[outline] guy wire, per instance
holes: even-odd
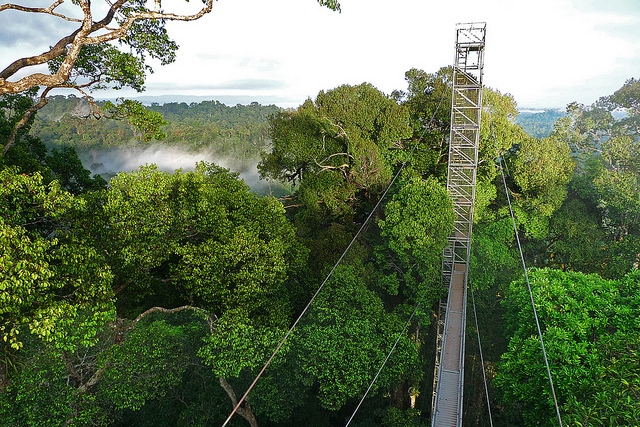
[[[314,294],[306,306],[282,339],[271,356],[248,388],[245,392],[223,424],[222,427],[226,426],[237,411],[259,379],[293,331],[297,325],[326,284],[350,248],[365,228],[375,213],[388,192],[412,156],[418,145],[426,133],[428,125],[432,123],[444,99],[446,92],[445,90],[441,99],[428,124],[424,126],[424,129],[419,139],[417,140],[409,154],[385,190],[372,210],[351,241]]]

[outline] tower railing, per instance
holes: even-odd
[[[456,25],[456,53],[454,66],[447,188],[453,203],[453,209],[455,214],[453,231],[448,238],[449,244],[443,252],[442,279],[448,290],[446,305],[440,303],[436,343],[436,354],[432,406],[432,427],[462,426],[462,414],[467,283],[470,255],[479,142],[482,99],[482,84],[486,23],[471,23]]]

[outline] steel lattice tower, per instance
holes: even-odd
[[[452,103],[447,188],[452,199],[455,216],[454,229],[449,238],[449,245],[443,252],[442,279],[448,290],[447,304],[441,303],[438,321],[437,341],[432,408],[432,426],[461,426],[463,391],[467,282],[472,230],[482,102],[482,85],[486,23],[470,23],[456,25],[456,52],[453,74]]]

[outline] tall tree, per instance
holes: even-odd
[[[58,40],[52,40],[49,50],[36,55],[17,59],[0,72],[0,94],[14,94],[23,93],[37,86],[44,88],[37,101],[15,125],[9,139],[4,145],[1,155],[5,154],[14,143],[19,129],[27,123],[33,113],[45,105],[50,91],[57,88],[72,88],[89,98],[86,92],[97,89],[130,87],[139,91],[143,91],[146,74],[152,71],[146,60],[151,57],[164,65],[174,61],[177,45],[169,37],[165,27],[166,21],[194,21],[211,12],[214,0],[204,0],[200,10],[172,4],[176,9],[164,9],[160,0],[156,0],[154,10],[147,9],[147,0],[116,0],[105,10],[98,3],[87,0],[54,0],[46,7],[33,7],[7,3],[0,5],[0,13],[16,13],[52,17],[76,28],[68,34]],[[92,113],[127,120],[141,128],[145,134],[157,134],[158,126],[161,122],[158,115],[144,109],[141,103],[128,100],[117,104],[110,104],[105,112],[96,106]],[[318,0],[319,4],[334,10],[341,9],[337,0]],[[48,63],[50,73],[43,73],[34,67]],[[60,7],[66,2],[71,10]],[[120,44],[124,48],[120,49],[113,42]]]
[[[453,69],[449,67],[443,67],[435,73],[429,73],[415,68],[405,72],[405,79],[408,88],[404,91],[396,91],[391,95],[409,110],[413,133],[411,142],[418,145],[412,157],[408,163],[408,167],[425,176],[433,174],[439,177],[445,176],[448,153],[448,144],[451,104],[451,88]]]
[[[357,200],[357,194],[362,191],[378,193],[390,179],[397,151],[402,148],[402,140],[410,135],[407,111],[392,99],[369,84],[365,83],[358,86],[345,85],[329,91],[321,91],[315,101],[308,100],[295,111],[275,113],[270,122],[273,147],[271,152],[265,154],[258,167],[262,177],[299,182],[298,196],[301,202],[311,210],[324,210],[331,215],[349,213]]]

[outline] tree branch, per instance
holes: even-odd
[[[171,314],[186,310],[192,310],[201,314],[203,314],[211,332],[213,332],[214,323],[219,319],[214,314],[215,320],[204,310],[198,307],[187,305],[171,309],[167,309],[162,307],[153,307],[145,311],[138,316],[134,320],[131,324],[124,329],[121,333],[125,333],[135,328],[138,322],[148,315],[154,312],[161,312],[167,314]]]
[[[66,63],[75,64],[79,50],[84,44],[98,44],[123,38],[136,20],[167,20],[190,21],[197,20],[212,10],[213,0],[208,0],[200,11],[194,14],[186,15],[158,12],[141,12],[132,14],[117,28],[99,36],[90,37],[91,34],[104,29],[111,23],[117,11],[125,4],[127,0],[119,0],[113,4],[104,18],[97,22],[93,23],[90,5],[86,0],[79,0],[84,14],[84,19],[76,21],[83,23],[82,27],[71,34],[59,40],[54,47],[48,51],[36,56],[16,60],[0,73],[0,93],[17,93],[22,92],[36,85],[49,86],[63,84],[70,74],[62,70]],[[49,75],[40,73],[34,73],[15,82],[8,82],[5,80],[23,68],[42,64],[56,58],[65,53],[66,46],[72,44],[62,67],[57,73]],[[26,11],[35,12],[35,10],[23,10]]]
[[[236,411],[239,415],[246,419],[249,424],[253,427],[258,427],[258,425],[254,415],[253,415],[250,404],[245,399],[244,407],[239,407]],[[219,377],[219,381],[221,386],[225,391],[230,399],[234,408],[235,408],[238,402],[235,392],[230,384],[226,380],[224,377]]]
[[[24,12],[35,13],[40,13],[49,14],[71,22],[82,22],[82,20],[75,18],[71,18],[65,15],[53,11],[61,4],[66,0],[56,0],[52,5],[47,8],[35,8],[12,4],[8,4],[0,5],[0,12],[11,9],[20,11]]]
[[[9,149],[15,144],[18,132],[29,120],[34,113],[43,107],[48,103],[47,95],[52,88],[46,88],[41,95],[38,103],[34,105],[25,112],[20,120],[16,124],[13,129],[11,134],[8,139],[2,151],[2,156],[4,156]]]

